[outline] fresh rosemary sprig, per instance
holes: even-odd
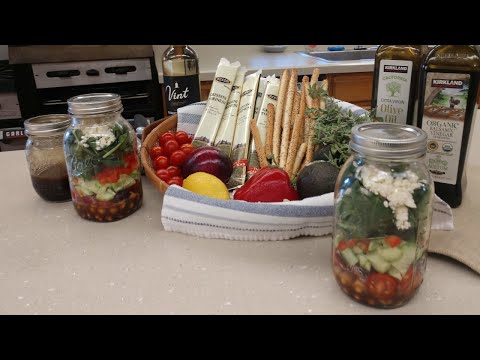
[[[307,109],[307,115],[313,119],[315,128],[314,139],[315,144],[322,146],[331,146],[327,156],[328,162],[340,168],[350,156],[350,151],[349,144],[351,137],[351,131],[352,127],[358,124],[367,122],[376,121],[374,109],[368,113],[360,115],[353,114],[350,110],[346,111],[336,104],[333,98],[328,96],[325,92],[321,93],[320,89],[311,87],[310,92],[312,97],[324,96],[326,103],[325,109]]]

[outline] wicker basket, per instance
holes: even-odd
[[[162,119],[151,124],[145,128],[142,137],[142,145],[140,154],[145,173],[148,178],[159,191],[165,192],[169,186],[169,185],[157,177],[149,154],[151,149],[159,144],[159,136],[168,131],[176,129],[177,123],[177,115],[172,115],[172,116]]]

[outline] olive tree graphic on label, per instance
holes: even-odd
[[[393,81],[392,82],[386,83],[386,89],[390,94],[391,97],[395,97],[396,92],[397,93],[400,94],[401,88],[401,84],[397,82]]]

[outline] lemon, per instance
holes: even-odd
[[[183,188],[198,194],[213,198],[220,199],[229,200],[230,198],[228,190],[225,184],[218,178],[208,173],[202,172],[197,172],[188,176],[183,182]]]

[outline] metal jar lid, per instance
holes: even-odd
[[[108,93],[92,93],[72,97],[67,100],[69,114],[76,115],[91,115],[119,111],[123,111],[123,107],[121,102],[121,98],[118,94]]]
[[[71,123],[71,120],[68,115],[64,114],[51,114],[47,115],[43,115],[35,117],[25,120],[24,125],[25,129],[25,133],[27,136],[34,135],[48,135],[57,132],[65,131]]]
[[[419,128],[408,125],[396,124],[381,122],[373,122],[356,125],[352,129],[352,133],[350,145],[352,150],[362,155],[391,159],[403,159],[413,157],[413,158],[423,156],[426,152],[427,136],[426,132]]]

